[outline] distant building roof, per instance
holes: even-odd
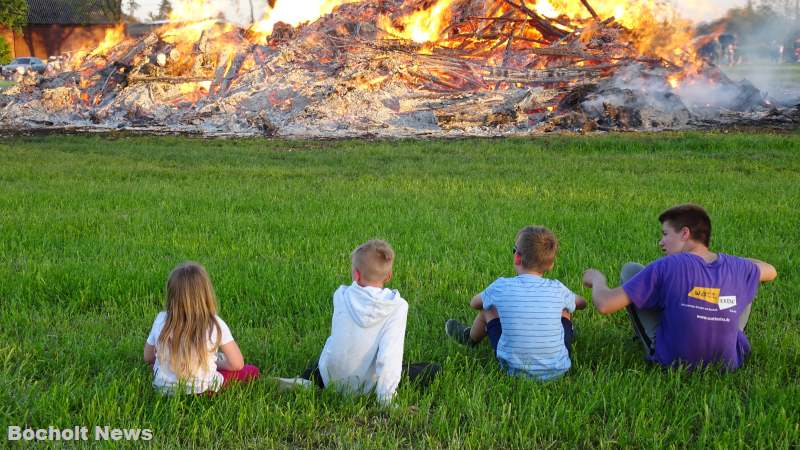
[[[107,0],[28,0],[28,24],[37,25],[51,24],[70,25],[114,24],[121,22],[121,1]]]

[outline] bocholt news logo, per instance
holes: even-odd
[[[59,428],[51,426],[46,428],[33,428],[17,426],[8,426],[7,441],[87,441],[91,440],[98,441],[150,441],[154,435],[152,429],[132,428],[116,428],[109,426],[75,426],[67,428]]]

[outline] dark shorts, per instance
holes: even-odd
[[[495,318],[488,322],[486,326],[486,333],[492,348],[496,356],[497,351],[497,347],[502,333],[502,326],[499,318]]]
[[[495,318],[487,323],[486,328],[487,335],[496,357],[498,344],[502,333],[502,326],[499,318]],[[572,344],[574,336],[574,331],[572,323],[569,319],[562,317],[561,320],[562,326],[564,330],[564,342],[570,356],[572,356]]]

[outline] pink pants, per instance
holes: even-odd
[[[224,377],[223,386],[227,386],[232,382],[239,382],[246,383],[258,378],[260,374],[260,371],[255,365],[245,364],[241,370],[237,371],[232,371],[219,369],[216,371]]]

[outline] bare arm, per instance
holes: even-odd
[[[480,295],[481,294],[478,294],[474,296],[470,302],[470,307],[477,310],[483,310],[483,301]]]
[[[156,357],[155,351],[155,347],[146,343],[144,347],[144,362],[151,365],[155,363]]]
[[[774,266],[768,263],[752,258],[746,258],[755,264],[759,268],[760,274],[760,282],[770,282],[774,280],[777,276],[777,272]]]
[[[607,285],[606,277],[602,273],[595,269],[587,269],[583,275],[583,285],[592,289],[592,301],[599,313],[606,315],[613,313],[624,308],[631,303],[630,299],[621,287],[610,289]]]
[[[575,302],[576,306],[576,310],[582,310],[586,308],[587,306],[587,301],[582,297],[578,295],[576,295]]]
[[[243,356],[235,340],[220,346],[220,351],[224,354],[225,358],[222,360],[217,362],[217,367],[223,370],[236,371],[241,370],[244,366],[244,361]]]

